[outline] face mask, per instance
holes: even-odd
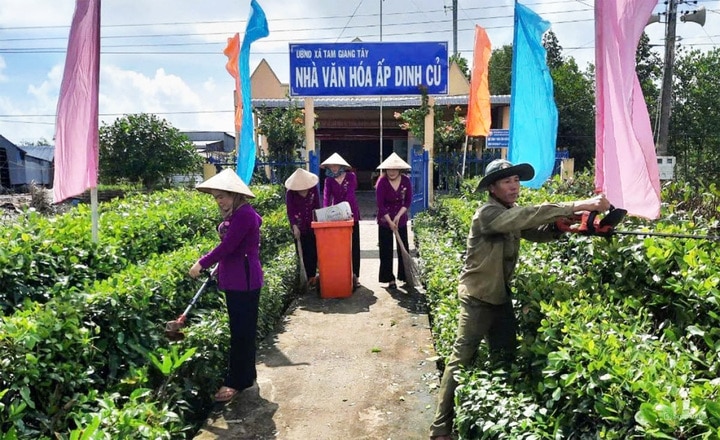
[[[338,173],[333,173],[331,169],[330,168],[326,168],[325,173],[327,177],[332,177],[334,178],[339,176],[346,172],[344,167],[340,167],[337,172]]]

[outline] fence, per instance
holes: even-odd
[[[271,159],[269,156],[263,155],[257,157],[252,177],[252,184],[284,184],[285,180],[298,168],[305,167],[309,164],[310,168],[309,171],[319,175],[319,163],[318,156],[311,150],[308,161],[301,158],[299,154],[292,154],[281,157]],[[235,169],[237,164],[234,162],[228,162],[220,163],[214,163],[218,171],[225,168]]]
[[[463,153],[459,152],[437,153],[433,157],[434,167],[434,189],[440,191],[458,191],[462,178],[470,178],[482,175],[487,164],[493,160],[500,157],[499,150],[496,149],[491,152],[486,150],[479,158],[475,152],[469,152],[465,154],[465,168],[463,176]]]

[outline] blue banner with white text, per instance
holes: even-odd
[[[385,42],[355,42],[353,43],[332,43],[322,44],[314,43],[290,44],[290,96],[349,96],[372,95],[416,95],[425,87],[429,95],[448,94],[448,42],[413,42],[409,43]]]

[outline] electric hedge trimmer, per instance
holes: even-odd
[[[598,211],[586,212],[568,219],[561,219],[556,221],[556,225],[559,230],[563,232],[575,233],[588,236],[600,236],[608,238],[614,235],[657,236],[661,237],[680,238],[711,240],[715,241],[720,240],[720,236],[714,235],[701,235],[639,231],[616,230],[615,227],[623,220],[628,210],[616,208],[611,206],[610,210],[600,219]]]

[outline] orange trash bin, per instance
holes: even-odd
[[[345,221],[317,222],[311,222],[316,238],[318,262],[320,298],[338,298],[349,297],[352,293],[353,282],[352,263],[352,232],[355,220]]]

